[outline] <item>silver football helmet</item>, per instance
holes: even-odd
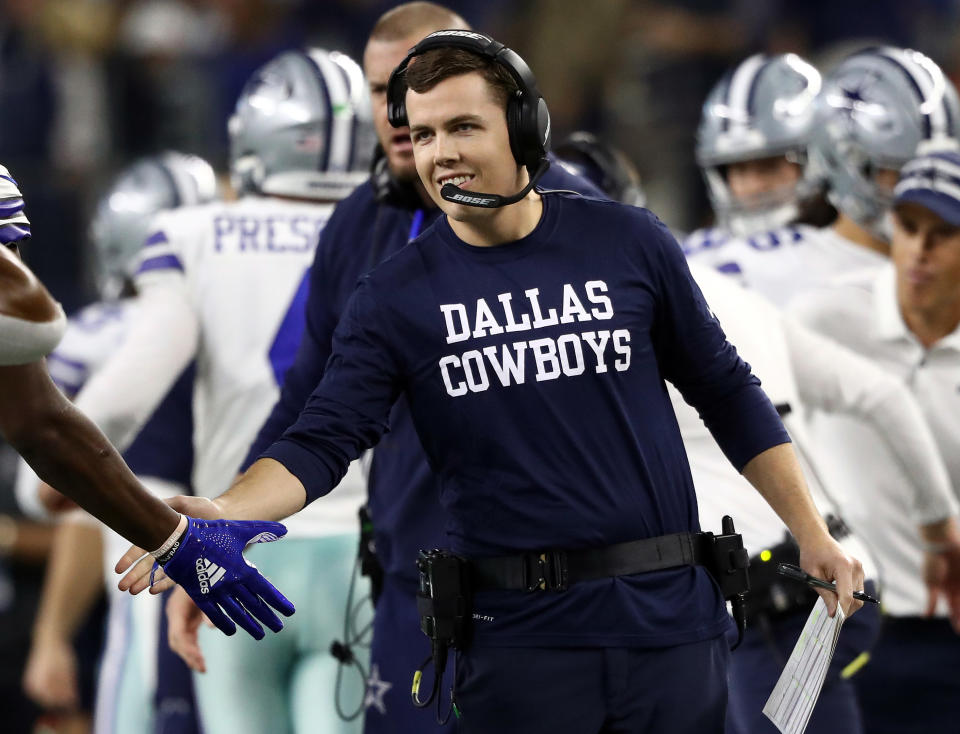
[[[361,68],[345,54],[314,49],[283,52],[253,74],[241,94],[229,123],[231,174],[233,185],[239,192],[328,200],[342,199],[368,177],[376,139],[368,90]]]
[[[821,76],[814,67],[795,54],[768,56],[758,54],[748,58],[727,73],[710,92],[704,104],[697,136],[696,159],[704,177],[718,226],[743,237],[757,231],[775,229],[795,219],[798,213],[798,202],[808,194],[807,179],[803,174],[793,189],[747,203],[738,201],[727,184],[725,166],[734,163],[782,156],[804,168],[807,161],[807,148],[814,112],[814,101],[821,89]]]
[[[207,203],[217,198],[217,184],[215,172],[205,160],[196,156],[175,152],[167,152],[138,160],[122,171],[99,201],[91,225],[91,240],[93,247],[95,279],[101,297],[110,300],[119,296],[136,263],[138,254],[148,234],[153,215],[163,210]]]
[[[825,76],[823,91],[818,100],[811,142],[810,176],[826,183],[830,202],[839,210],[876,236],[889,239],[889,213],[893,192],[876,182],[876,172],[881,169],[899,170],[915,155],[940,149],[957,149],[956,138],[960,121],[960,105],[955,88],[936,63],[918,51],[889,47],[878,47],[859,52],[847,58]]]

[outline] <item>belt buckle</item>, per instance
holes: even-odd
[[[524,555],[524,571],[526,591],[565,591],[568,587],[568,570],[566,553],[562,551],[548,551],[537,554]],[[531,573],[530,560],[534,564]]]

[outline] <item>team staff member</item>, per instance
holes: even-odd
[[[383,152],[371,179],[338,205],[322,236],[311,271],[306,330],[295,363],[288,372],[281,396],[248,454],[243,468],[248,468],[294,421],[321,377],[332,350],[333,333],[359,278],[381,261],[396,253],[443,215],[417,178],[408,129],[391,127],[386,116],[386,86],[391,72],[403,59],[408,50],[429,33],[444,28],[469,28],[463,18],[434,3],[412,2],[386,12],[373,27],[364,55],[364,70],[370,86],[378,141]],[[376,603],[364,727],[365,734],[391,733],[398,731],[454,731],[453,723],[439,728],[430,712],[418,711],[409,702],[410,671],[423,660],[429,646],[419,633],[416,605],[417,578],[414,561],[420,549],[443,546],[445,519],[439,501],[439,484],[416,433],[407,401],[402,396],[390,412],[390,431],[382,437],[373,454],[368,481],[368,505],[373,522],[377,558],[384,571],[382,591]],[[544,188],[572,190],[599,196],[601,192],[588,181],[553,165],[541,181]]]
[[[954,493],[960,498],[960,396],[956,386],[960,365],[960,167],[960,154],[952,152],[920,156],[905,166],[895,190],[891,264],[865,278],[813,293],[796,305],[798,315],[816,329],[871,358],[905,382],[917,397],[944,457]],[[960,633],[960,579],[955,569],[960,556],[956,544],[927,536],[922,544],[910,523],[909,498],[893,490],[873,493],[849,518],[866,540],[886,551],[885,629],[871,661],[856,680],[868,731],[882,734],[954,730],[960,713],[960,684],[956,672],[960,663],[960,638],[949,627]],[[860,481],[866,481],[882,490],[896,483],[904,470],[883,451],[878,451],[874,434],[863,427],[822,420],[817,425],[849,455]],[[917,577],[921,575],[945,580],[950,617],[935,597],[928,602]]]
[[[116,531],[151,551],[178,583],[205,608],[218,628],[231,635],[236,623],[255,636],[264,634],[251,615],[278,631],[283,623],[264,605],[265,601],[289,616],[294,608],[252,567],[244,561],[241,553],[248,540],[272,533],[271,541],[286,531],[275,523],[202,523],[177,513],[143,488],[115,450],[90,421],[68,401],[52,381],[41,358],[57,345],[63,330],[63,313],[36,278],[20,261],[15,247],[31,234],[22,196],[14,179],[0,166],[0,260],[0,429],[0,433],[24,457],[39,476]],[[197,576],[196,563],[215,562],[224,572],[215,586]],[[252,607],[247,614],[239,598],[244,597]],[[215,535],[216,547],[209,542]]]
[[[333,331],[360,276],[407,244],[442,215],[417,178],[408,130],[392,128],[387,120],[385,92],[390,73],[403,59],[408,50],[429,33],[442,28],[468,28],[464,20],[445,8],[425,1],[400,5],[384,14],[373,28],[364,55],[364,70],[370,86],[377,136],[383,154],[372,177],[338,205],[323,232],[311,270],[304,334],[294,364],[287,372],[280,397],[248,454],[245,469],[292,424],[321,377],[331,352]],[[383,587],[376,604],[365,715],[365,734],[401,731],[453,731],[453,724],[438,728],[431,713],[416,710],[409,702],[410,671],[424,658],[429,645],[417,632],[418,620],[415,599],[417,579],[414,563],[418,550],[442,545],[445,520],[438,501],[439,485],[416,434],[406,401],[401,397],[390,414],[390,432],[383,436],[373,455],[368,482],[368,502],[373,521],[377,557],[384,570]],[[601,195],[590,183],[553,165],[542,180],[545,187]],[[190,625],[171,622],[171,643],[195,666],[202,658]],[[170,613],[186,615],[190,606],[171,602]]]
[[[802,564],[813,574],[838,580],[840,604],[851,614],[857,607],[851,592],[862,584],[862,568],[832,540],[812,503],[776,412],[720,329],[687,271],[679,245],[647,211],[564,193],[534,193],[529,173],[540,170],[549,140],[547,110],[517,55],[490,59],[499,45],[477,34],[445,31],[424,38],[391,96],[398,124],[407,105],[417,171],[427,191],[446,215],[421,237],[362,279],[339,323],[327,372],[296,423],[235,486],[206,509],[213,513],[286,515],[333,487],[351,457],[378,440],[397,395],[405,394],[449,513],[447,543],[455,553],[474,559],[548,549],[583,549],[698,529],[695,498],[680,437],[661,375],[669,377],[702,414],[735,465],[758,486],[800,540]],[[457,674],[464,731],[599,731],[612,724],[631,731],[722,731],[726,701],[726,611],[715,585],[702,567],[678,566],[656,571],[573,583],[565,593],[525,593],[505,588],[476,594],[474,644],[461,658]],[[476,208],[442,198],[445,194],[454,201],[516,201],[497,208]],[[827,595],[832,614],[839,597]]]

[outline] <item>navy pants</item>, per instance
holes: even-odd
[[[384,579],[384,586],[375,610],[371,648],[370,673],[365,699],[364,734],[452,734],[456,729],[453,715],[444,728],[436,724],[436,703],[424,709],[415,708],[411,700],[411,684],[414,671],[430,653],[429,639],[420,631],[416,600],[416,582],[388,574]],[[443,710],[445,713],[453,680],[453,654],[441,689]],[[425,699],[433,682],[433,669],[431,664],[425,672],[420,695]]]
[[[763,626],[756,624],[748,626],[742,644],[731,654],[727,734],[778,734],[778,729],[761,712],[799,638],[808,616],[808,612],[799,612]],[[880,614],[877,605],[866,604],[849,619],[844,622],[823,688],[807,729],[807,734],[860,734],[865,731],[853,680],[863,674],[865,668],[848,680],[840,675],[848,665],[874,646],[880,629]]]
[[[885,617],[881,637],[872,654],[870,661],[854,679],[863,709],[866,730],[871,734],[929,734],[933,732],[960,732],[960,636],[953,632],[947,620],[909,617]]]
[[[475,647],[460,656],[457,665],[457,699],[461,714],[459,731],[463,734],[636,734],[723,734],[727,697],[728,645],[723,635],[707,641],[659,649],[589,648],[509,648]]]

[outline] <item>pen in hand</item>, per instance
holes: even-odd
[[[806,584],[811,587],[827,589],[836,593],[836,587],[835,583],[829,582],[810,575],[797,566],[785,563],[779,563],[777,571],[782,575]],[[858,600],[875,604],[879,604],[879,600],[860,591],[853,591],[853,597]]]

